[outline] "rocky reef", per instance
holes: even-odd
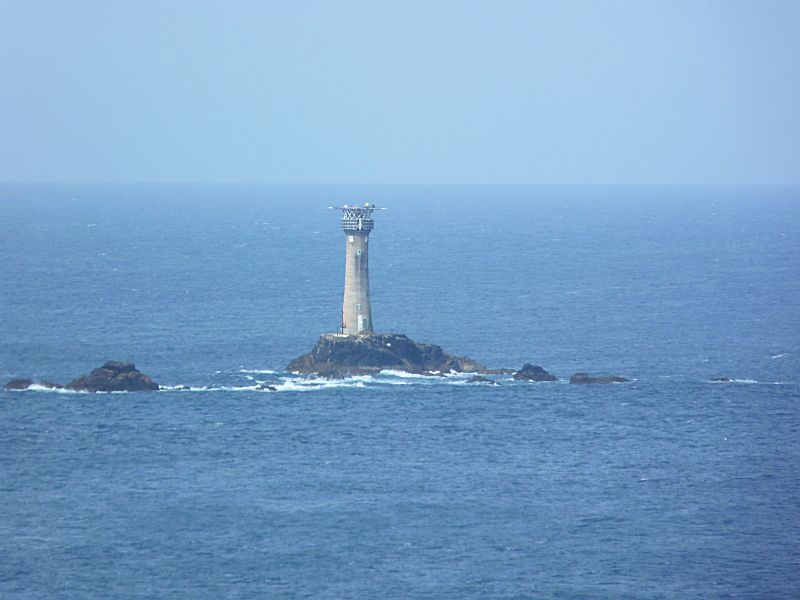
[[[465,381],[469,384],[480,383],[484,383],[492,385],[501,385],[497,381],[481,375],[476,375]]]
[[[158,385],[147,375],[137,370],[133,363],[117,361],[108,361],[99,368],[92,370],[90,374],[78,378],[66,385],[67,389],[92,392],[103,391],[107,392],[114,391],[154,391],[159,389]]]
[[[64,389],[75,391],[102,392],[125,391],[154,391],[159,389],[158,385],[147,375],[137,370],[133,363],[117,361],[108,361],[100,367],[93,370],[88,374],[75,379],[65,386],[45,381],[37,383],[30,379],[12,379],[3,388],[7,390],[24,390],[34,386],[49,388]]]
[[[576,373],[571,376],[569,382],[572,384],[599,384],[622,383],[629,382],[630,380],[624,377],[614,375],[606,376],[592,376],[587,373],[580,372],[582,373]]]
[[[375,373],[385,369],[400,370],[412,373],[429,374],[457,372],[494,373],[500,370],[489,370],[483,365],[469,358],[449,354],[437,345],[416,342],[402,334],[384,334],[377,333],[366,335],[328,334],[321,336],[312,350],[292,360],[287,367],[287,371],[305,374],[314,374],[332,378]]]
[[[557,381],[557,377],[556,377],[541,367],[541,366],[525,363],[521,369],[513,374],[513,379],[518,380],[537,381],[535,382],[546,381]]]

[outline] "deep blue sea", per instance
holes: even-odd
[[[5,185],[0,186],[0,383],[22,376],[66,382],[110,359],[129,360],[168,389],[154,393],[90,394],[36,391],[0,392],[0,595],[3,599],[498,598],[800,598],[800,187],[511,187],[156,185]],[[466,384],[462,377],[422,378],[393,373],[323,383],[303,381],[282,369],[340,321],[345,238],[331,205],[367,201],[383,206],[369,243],[373,314],[377,330],[398,331],[499,368],[537,363],[562,379],[554,383]],[[576,371],[627,376],[629,384],[578,387],[565,382]],[[277,385],[276,393],[256,390],[260,381]]]

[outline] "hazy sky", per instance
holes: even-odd
[[[800,183],[800,1],[527,1],[235,1],[0,0],[0,180],[484,183]]]

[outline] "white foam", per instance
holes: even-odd
[[[37,383],[34,383],[27,388],[22,390],[6,390],[9,391],[28,391],[45,392],[67,394],[88,394],[91,392],[84,390],[77,390],[62,388],[57,388],[45,386],[41,385]]]
[[[750,379],[732,379],[725,381],[712,381],[709,383],[720,384],[730,383],[747,384],[775,385],[787,385],[787,382],[777,381],[761,381]]]
[[[268,391],[255,384],[254,385],[242,386],[180,386],[160,386],[159,391],[170,392],[203,392],[226,391]]]
[[[239,373],[254,374],[276,374],[277,371],[266,369],[243,369],[243,368],[238,371]],[[219,371],[216,372],[219,373]]]
[[[416,379],[430,381],[434,381],[438,379],[457,377],[469,377],[475,375],[475,373],[457,372],[452,370],[447,373],[442,373],[439,371],[431,371],[430,374],[422,374],[409,372],[400,370],[388,369],[384,369],[379,372],[379,375],[398,378],[409,379]]]
[[[414,373],[399,370],[387,369],[379,371],[379,375],[394,377],[398,378],[417,379],[429,379],[431,376]]]
[[[315,391],[333,388],[362,388],[366,387],[365,381],[339,380],[314,380],[288,379],[281,383],[273,384],[277,391]]]
[[[399,379],[384,378],[380,378],[373,381],[377,384],[384,385],[414,385],[421,382],[418,381]]]

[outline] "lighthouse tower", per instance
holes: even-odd
[[[368,253],[369,235],[374,226],[373,213],[377,208],[366,202],[363,206],[349,205],[341,205],[342,217],[341,222],[345,237],[345,277],[341,332],[350,335],[367,335],[373,332],[369,285]]]

